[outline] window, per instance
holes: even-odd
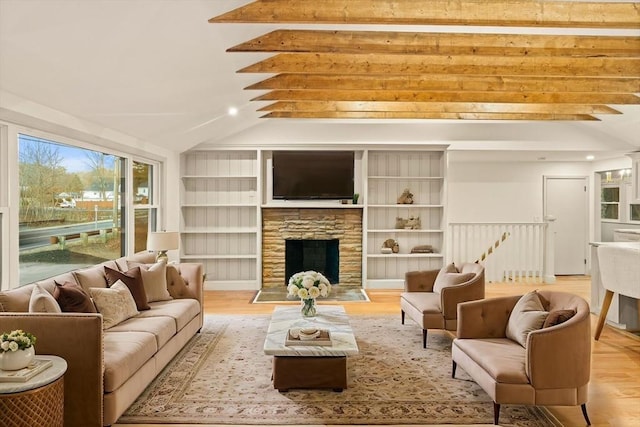
[[[620,187],[616,185],[617,186],[603,186],[601,190],[601,219],[619,220],[620,189]]]
[[[92,265],[124,255],[125,241],[124,202],[126,159],[118,156],[63,144],[29,135],[18,134],[20,200],[19,217],[19,241],[20,251],[19,262],[20,284],[26,284],[81,267]]]
[[[154,187],[154,166],[143,162],[133,161],[133,187],[134,221],[134,251],[138,252],[146,249],[146,245],[148,233],[156,230],[157,216],[157,207],[155,206]]]
[[[640,222],[640,204],[630,204],[630,208],[629,217],[631,221],[635,221]]]

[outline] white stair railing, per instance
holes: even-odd
[[[547,237],[549,227],[547,222],[541,223],[449,223],[447,253],[447,262],[472,262],[477,261],[483,264],[485,268],[485,279],[490,282],[517,281],[537,282],[548,281],[549,274],[554,275],[549,270],[545,256],[548,250],[547,243],[554,240]]]

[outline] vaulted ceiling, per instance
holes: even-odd
[[[276,75],[245,88],[249,90],[269,90],[253,100],[274,102],[261,108],[267,118],[449,119],[498,120],[598,120],[597,115],[622,114],[610,105],[638,105],[640,100],[635,94],[640,92],[640,40],[637,36],[585,35],[543,35],[532,33],[529,28],[558,27],[609,29],[640,29],[640,10],[633,3],[602,3],[505,0],[347,0],[315,1],[259,0],[211,19],[210,23],[282,23],[397,25],[429,26],[437,25],[510,27],[510,31],[519,30],[520,34],[417,31],[276,30],[228,49],[229,52],[258,52],[275,53],[270,57],[237,71],[241,73],[271,73]]]
[[[0,0],[0,119],[15,119],[17,112],[33,111],[64,119],[84,129],[91,123],[93,132],[107,137],[112,130],[175,151],[218,144],[265,143],[276,140],[286,144],[347,142],[364,143],[455,143],[463,149],[500,149],[516,147],[545,151],[623,153],[640,149],[640,104],[640,3],[631,1],[441,0],[258,0],[143,0],[120,2],[109,0]],[[232,105],[240,110],[235,118],[226,112]]]

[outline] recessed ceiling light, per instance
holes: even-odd
[[[235,107],[230,107],[228,110],[228,114],[231,116],[236,116],[238,113],[238,109]]]
[[[595,156],[594,158],[594,155],[587,155],[586,158],[586,160],[590,160],[588,161],[594,160]]]

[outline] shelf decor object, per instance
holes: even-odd
[[[167,250],[177,250],[179,247],[179,232],[171,232],[163,231],[161,232],[153,232],[149,233],[147,241],[147,250],[153,251],[157,251],[156,262],[168,262]]]

